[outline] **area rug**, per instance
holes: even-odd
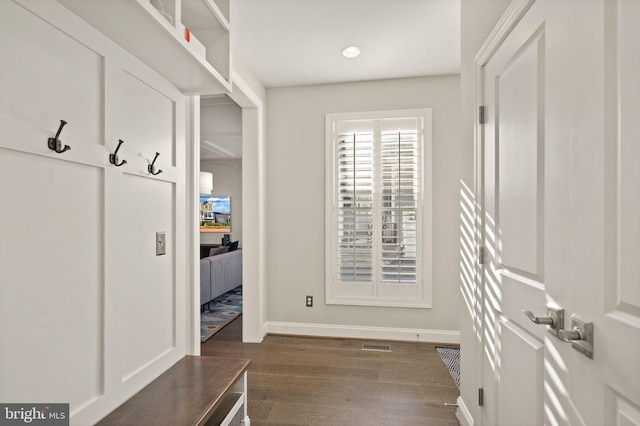
[[[242,314],[242,286],[240,286],[214,299],[209,305],[205,305],[206,310],[201,315],[201,326],[200,330],[201,338],[201,343],[209,339],[233,320]]]
[[[436,346],[436,349],[440,356],[440,357],[447,368],[457,387],[460,389],[460,349],[458,348],[440,346]]]

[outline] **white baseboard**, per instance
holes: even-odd
[[[244,331],[244,327],[246,319],[243,319],[243,334],[242,332],[243,339],[243,343],[261,343],[264,339],[268,332],[267,323],[263,321],[258,327],[258,333],[246,332]]]
[[[458,421],[461,426],[473,426],[474,423],[473,418],[470,412],[466,406],[462,398],[458,396],[457,400],[457,404],[458,408],[455,414]]]
[[[452,344],[460,344],[460,331],[397,328],[375,327],[344,325],[279,322],[268,322],[267,327],[268,333],[277,334],[308,336],[385,340],[400,341],[430,342]]]

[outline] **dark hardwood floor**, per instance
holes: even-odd
[[[313,338],[270,335],[260,344],[241,343],[241,316],[202,345],[202,355],[222,357],[250,358],[252,362],[248,371],[248,412],[252,426],[299,425],[335,426],[340,425],[392,425],[396,426],[415,425],[459,425],[454,415],[456,407],[444,406],[444,402],[455,403],[459,391],[438,355],[433,344],[393,342],[369,342],[389,344],[392,352],[362,351],[363,340]]]

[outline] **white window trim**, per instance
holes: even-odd
[[[325,173],[326,177],[325,196],[325,284],[326,304],[414,308],[432,308],[432,234],[432,116],[431,108],[418,109],[385,111],[327,114],[325,122]],[[420,231],[422,242],[420,246],[421,267],[418,272],[418,282],[411,297],[405,294],[400,297],[391,296],[383,297],[370,285],[354,285],[338,284],[337,277],[338,264],[337,259],[338,235],[337,231],[338,210],[337,184],[338,174],[335,136],[336,122],[348,120],[370,120],[403,117],[423,117],[422,178],[422,189],[418,208],[422,216]]]

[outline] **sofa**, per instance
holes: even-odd
[[[206,304],[217,297],[241,285],[242,285],[242,250],[239,249],[207,257],[200,260],[200,302],[201,306]]]

